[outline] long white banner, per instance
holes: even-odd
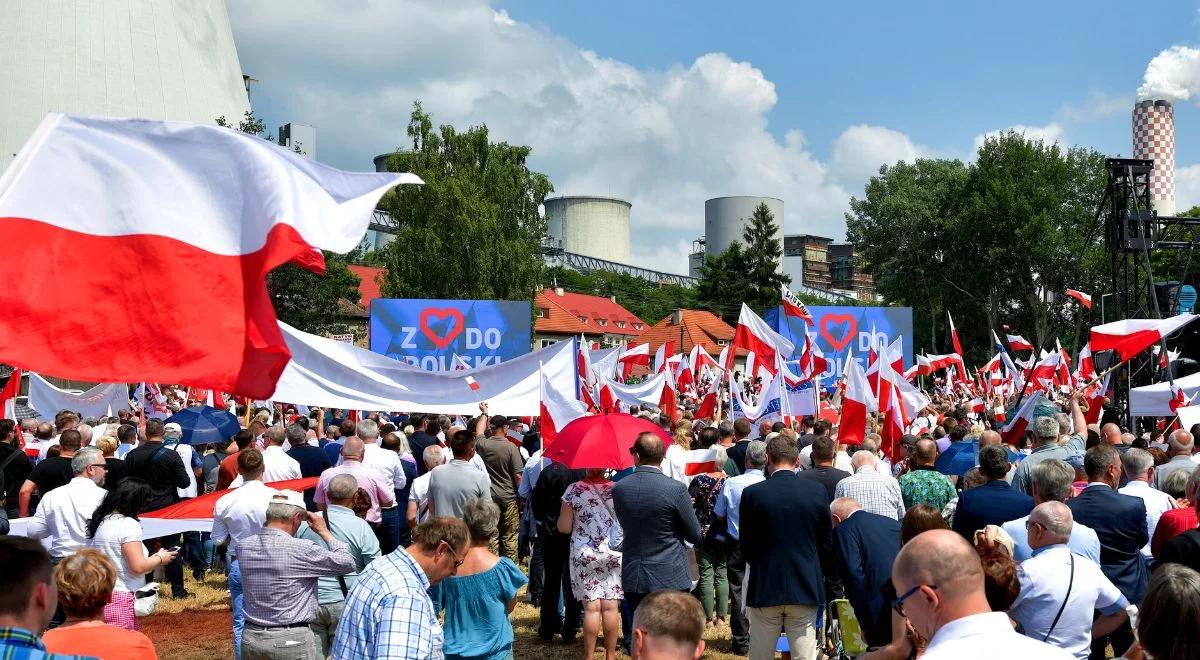
[[[97,385],[82,393],[74,393],[63,390],[53,385],[37,374],[30,372],[28,383],[28,405],[38,412],[39,419],[46,420],[52,419],[59,411],[68,410],[79,413],[86,417],[98,417],[114,415],[121,409],[130,410],[130,404],[127,385],[123,383],[105,383]]]
[[[497,365],[449,372],[429,372],[356,346],[302,332],[284,323],[279,324],[293,357],[285,368],[271,398],[276,401],[348,409],[417,411],[450,414],[472,411],[481,400],[488,402],[491,413],[515,416],[537,416],[540,408],[539,365],[543,368],[549,386],[560,392],[573,393],[576,386],[576,339],[567,340]],[[472,389],[467,377],[474,380],[479,389]]]

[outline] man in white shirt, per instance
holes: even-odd
[[[852,463],[853,471],[851,476],[844,479],[837,484],[835,492],[836,498],[849,497],[858,501],[864,510],[898,520],[903,520],[906,511],[898,481],[888,471],[884,472],[876,456],[871,451],[861,450],[853,454]]]
[[[724,519],[730,542],[728,546],[727,569],[731,604],[730,608],[733,652],[736,655],[747,655],[749,648],[749,626],[743,605],[745,596],[744,585],[746,562],[738,545],[741,497],[745,488],[765,480],[766,452],[766,443],[757,440],[747,443],[744,455],[745,471],[740,475],[726,479],[714,507],[715,525],[719,526]]]
[[[1164,513],[1177,507],[1173,497],[1152,487],[1155,470],[1153,456],[1146,450],[1131,447],[1121,458],[1123,468],[1128,479],[1128,484],[1118,489],[1117,493],[1138,497],[1145,503],[1148,538],[1152,539],[1159,520]],[[1141,551],[1144,558],[1152,560],[1151,546],[1148,541]]]
[[[27,535],[37,539],[50,538],[50,557],[56,563],[85,544],[87,524],[95,510],[106,495],[106,491],[102,487],[107,469],[106,462],[101,453],[94,448],[87,447],[77,451],[71,459],[71,466],[74,477],[66,485],[52,490],[43,497],[29,523]]]
[[[264,469],[262,479],[267,483],[287,480],[298,479],[302,477],[299,464],[296,460],[287,455],[283,448],[286,437],[285,429],[280,426],[271,426],[263,435],[265,446],[261,453]],[[235,488],[243,483],[240,474],[230,485]]]
[[[249,446],[236,454],[241,485],[217,500],[215,504],[211,538],[215,546],[228,545],[232,548],[236,547],[236,542],[259,532],[265,524],[266,511],[272,497],[278,491],[263,484],[264,464],[264,454]],[[231,554],[228,560],[228,584],[232,602],[234,647],[236,658],[241,659],[241,639],[245,623],[244,598],[240,567],[236,556]]]
[[[378,444],[379,436],[379,427],[376,421],[368,419],[359,423],[356,428],[356,435],[363,441],[365,452],[362,461],[363,466],[376,472],[386,484],[390,484],[395,491],[403,490],[407,481],[399,456],[396,452],[385,449]],[[398,503],[394,501],[390,507],[381,507],[380,539],[380,550],[382,554],[388,554],[400,545],[400,534],[404,512]]]
[[[439,445],[429,445],[423,452],[422,459],[427,469],[425,473],[415,478],[409,493],[409,499],[407,505],[406,518],[410,529],[414,529],[420,524],[429,519],[429,484],[433,469],[445,463],[445,450]]]
[[[1008,611],[1009,617],[1020,624],[1026,637],[1046,642],[1070,652],[1079,660],[1086,660],[1090,654],[1093,635],[1104,636],[1113,632],[1128,618],[1124,608],[1130,603],[1104,574],[1096,562],[1072,552],[1067,544],[1073,524],[1072,511],[1062,502],[1050,501],[1036,506],[1028,520],[1029,543],[1034,556],[1018,565],[1019,595]],[[1099,611],[1101,616],[1093,620],[1093,611]]]
[[[898,595],[894,603],[895,609],[909,621],[919,635],[929,641],[923,660],[994,660],[1017,658],[1024,660],[1070,660],[1073,656],[1066,651],[1017,633],[1004,612],[992,612],[984,593],[984,575],[977,551],[960,535],[950,530],[931,530],[917,536],[903,546],[893,565],[892,580]]]

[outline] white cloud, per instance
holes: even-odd
[[[1187,100],[1200,93],[1200,49],[1175,45],[1161,52],[1148,63],[1142,83],[1138,90],[1138,99],[1162,99],[1174,101]]]
[[[1133,96],[1126,94],[1114,94],[1097,90],[1090,90],[1085,100],[1078,103],[1067,103],[1060,108],[1059,113],[1065,120],[1075,123],[1089,122],[1131,112],[1134,102]]]
[[[372,156],[409,143],[404,131],[412,101],[419,98],[436,121],[461,127],[486,122],[494,138],[532,146],[531,166],[550,175],[558,194],[596,194],[621,197],[632,202],[632,244],[637,265],[685,272],[689,241],[703,233],[703,201],[710,197],[741,194],[779,197],[785,201],[784,232],[844,237],[844,216],[851,190],[861,190],[865,177],[885,162],[912,158],[919,151],[905,135],[879,126],[853,126],[837,139],[828,165],[813,155],[799,130],[787,130],[781,140],[768,131],[767,115],[777,102],[775,86],[757,67],[716,52],[661,70],[643,69],[582,49],[549,31],[526,24],[482,0],[345,3],[327,3],[316,0],[231,0],[230,11],[243,69],[261,81],[259,91],[286,110],[281,120],[307,123],[318,127],[322,161],[345,168],[369,169]]]
[[[1175,174],[1176,196],[1176,206],[1178,213],[1200,204],[1200,165],[1189,165],[1176,168]]]
[[[1008,128],[976,135],[974,139],[974,148],[976,152],[984,143],[985,139],[1010,130],[1023,135],[1030,140],[1043,140],[1046,144],[1059,143],[1062,147],[1066,145],[1064,128],[1056,122],[1052,122],[1044,126],[1015,125]]]

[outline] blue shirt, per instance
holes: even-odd
[[[764,481],[765,477],[762,470],[750,468],[739,476],[727,478],[724,483],[720,494],[714,507],[714,515],[727,518],[727,528],[732,539],[739,539],[740,503],[742,492],[749,486]]]
[[[1072,526],[1071,535],[1066,545],[1075,553],[1098,563],[1100,562],[1100,544],[1096,532],[1082,523],[1074,522]],[[1014,558],[1019,564],[1034,555],[1028,543],[1028,532],[1026,525],[1029,515],[1018,519],[1004,523],[1002,527],[1014,541]]]
[[[321,448],[326,454],[332,465],[337,465],[340,459],[340,452],[344,443],[337,441],[329,441]]]
[[[318,604],[324,605],[343,601],[345,596],[342,591],[343,580],[348,590],[352,587],[358,575],[370,562],[379,557],[380,551],[378,541],[373,530],[366,521],[357,517],[352,510],[342,506],[331,504],[326,509],[329,531],[336,538],[346,543],[355,562],[355,571],[341,576],[327,576],[318,578],[317,591]],[[324,540],[309,527],[308,523],[302,523],[296,534],[297,537],[309,539],[321,546],[325,546]]]
[[[331,650],[331,657],[338,660],[432,658],[443,658],[443,630],[428,592],[430,583],[422,569],[402,547],[370,563],[349,592]]]
[[[447,577],[433,589],[437,610],[445,610],[445,658],[484,658],[498,660],[508,657],[512,652],[513,632],[508,616],[508,604],[528,579],[510,559],[502,557],[492,569],[472,575]]]
[[[0,629],[0,660],[96,660],[94,657],[48,653],[39,638],[35,636],[28,630],[17,628],[4,627]]]

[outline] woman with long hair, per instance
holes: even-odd
[[[117,572],[111,600],[104,608],[104,621],[109,624],[130,630],[139,630],[134,608],[136,591],[145,585],[145,574],[169,563],[178,553],[163,549],[148,557],[138,516],[151,495],[150,486],[142,479],[130,477],[121,481],[115,489],[109,490],[89,521],[87,531],[88,545],[102,553],[115,565]]]

